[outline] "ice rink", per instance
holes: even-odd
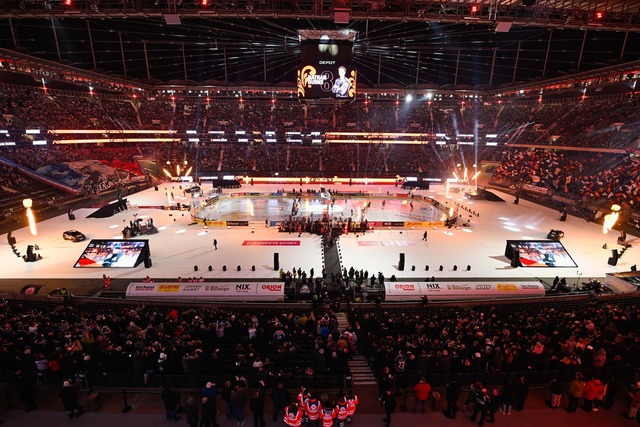
[[[64,215],[37,223],[37,236],[32,236],[28,228],[13,231],[18,248],[23,255],[28,244],[38,245],[42,260],[28,263],[15,256],[2,236],[4,248],[0,253],[0,279],[4,288],[29,283],[42,283],[48,278],[100,282],[104,272],[113,278],[135,281],[148,275],[157,280],[197,276],[206,279],[256,279],[277,278],[278,272],[273,269],[274,252],[279,253],[280,267],[287,270],[300,268],[308,272],[313,267],[317,276],[323,269],[323,253],[320,236],[279,233],[276,227],[265,227],[265,219],[278,220],[288,215],[291,199],[227,199],[233,202],[219,209],[215,219],[240,219],[249,221],[249,226],[224,227],[193,224],[188,211],[165,210],[157,207],[168,204],[167,193],[174,192],[175,202],[188,205],[191,195],[183,193],[178,184],[167,183],[157,191],[151,189],[129,196],[130,209],[107,218],[85,218],[96,209],[76,210],[76,221],[71,221]],[[627,271],[640,261],[638,248],[630,248],[614,267],[606,264],[612,248],[619,248],[616,230],[604,236],[600,225],[570,216],[566,222],[559,222],[558,212],[523,200],[517,205],[513,204],[513,197],[496,192],[505,201],[470,200],[462,197],[463,192],[453,193],[448,198],[443,187],[433,186],[431,190],[417,191],[450,206],[457,202],[469,209],[460,211],[464,221],[470,220],[468,227],[445,227],[411,228],[378,227],[364,235],[343,235],[339,242],[342,266],[383,273],[387,277],[394,275],[399,279],[419,279],[430,278],[456,280],[530,280],[540,278],[550,283],[556,275],[566,278],[570,286],[590,278],[601,279],[609,272]],[[139,237],[149,239],[152,267],[147,269],[141,264],[135,268],[73,268],[90,239],[121,239],[121,229],[133,219],[152,217],[159,234]],[[513,268],[504,254],[506,241],[515,239],[542,240],[552,228],[564,230],[565,236],[561,241],[577,266],[570,268]],[[372,205],[367,215],[369,221],[423,221],[440,214],[431,207],[414,205],[413,210],[399,198],[391,199],[394,194],[407,192],[397,187],[322,185],[343,192],[368,192]],[[365,200],[338,196],[331,216],[346,215],[354,208],[354,218]],[[327,205],[320,200],[303,201],[303,212],[320,216]],[[62,239],[62,232],[74,228],[87,235],[87,241],[75,243]],[[257,185],[224,192],[271,193],[276,186]],[[406,268],[402,272],[397,269],[400,252],[406,255]],[[629,242],[635,246],[638,239],[629,235]],[[426,242],[422,240],[424,230],[429,234]],[[320,188],[307,184],[304,190]],[[213,246],[214,238],[219,245],[216,251]],[[383,209],[382,200],[388,200]]]

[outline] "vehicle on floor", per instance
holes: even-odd
[[[86,236],[82,233],[76,230],[71,229],[73,230],[68,230],[64,232],[63,233],[63,239],[75,242],[80,242],[86,240]]]

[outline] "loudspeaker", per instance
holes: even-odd
[[[611,251],[612,252],[612,256],[608,259],[608,264],[614,266],[616,266],[619,258],[619,254],[616,248]]]
[[[403,271],[404,271],[405,263],[405,253],[400,253],[399,255],[398,270]]]
[[[210,264],[208,267],[208,271],[210,271],[210,273],[213,269],[213,268]]]
[[[279,253],[274,253],[274,261],[273,263],[274,267],[274,271],[278,271],[279,269]]]
[[[159,191],[159,189],[157,185],[154,186],[155,191]]]
[[[469,265],[468,264],[466,270],[469,271],[471,270],[471,266]]]
[[[237,271],[241,271],[241,267],[239,264],[237,267]]]
[[[256,265],[252,265],[251,269],[252,271],[256,271],[255,266]]]
[[[457,271],[458,268],[457,265],[454,265],[453,267],[453,271]]]
[[[567,219],[567,213],[563,211],[561,214],[560,218],[558,219],[562,222],[566,221]]]
[[[12,236],[12,232],[10,230],[7,235],[8,244],[11,246],[13,246],[17,243],[16,238]]]
[[[34,252],[34,245],[28,245],[27,250],[26,256],[25,260],[28,262],[35,262],[37,259],[37,257],[35,253]]]
[[[72,209],[69,209],[68,212],[68,219],[71,220],[75,220],[75,216]]]
[[[222,267],[223,271],[227,271],[227,269],[226,265],[223,265],[223,269]]]
[[[411,271],[415,271],[416,267],[415,269],[415,265],[412,265],[411,270]]]
[[[198,271],[198,266],[196,265],[194,265],[194,271],[198,272],[196,271]]]
[[[425,267],[425,271],[429,271],[429,265],[426,265]]]
[[[152,266],[152,262],[151,258],[145,258],[144,261],[144,267],[146,268],[150,268]]]
[[[439,271],[443,271],[443,267],[441,264],[439,267]]]

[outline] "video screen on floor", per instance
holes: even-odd
[[[508,240],[505,252],[505,256],[511,260],[517,251],[519,253],[520,263],[522,267],[577,267],[574,261],[561,242],[544,240],[535,241],[527,240]]]
[[[80,257],[75,264],[73,268],[132,268],[137,266],[144,258],[148,252],[148,240],[91,240]]]

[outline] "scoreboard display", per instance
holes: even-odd
[[[337,30],[333,31],[319,30],[299,30],[301,45],[302,62],[297,71],[297,90],[299,99],[314,99],[329,98],[351,100],[355,98],[357,90],[357,68],[352,64],[353,44],[356,34],[353,30]]]

